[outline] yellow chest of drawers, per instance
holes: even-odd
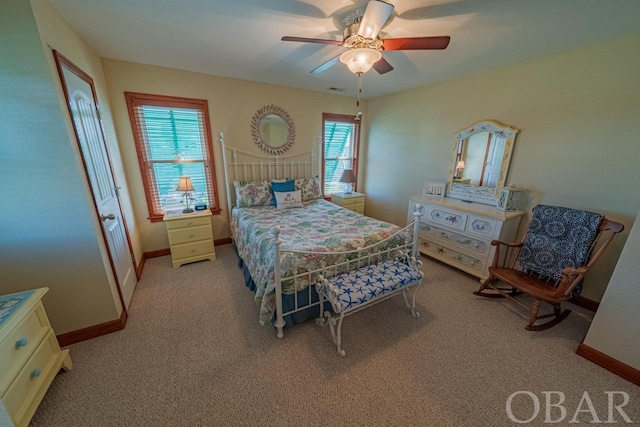
[[[165,212],[164,219],[167,230],[172,260],[173,267],[177,268],[184,264],[207,259],[215,261],[214,239],[211,222],[211,212],[207,210],[187,214],[183,214],[174,216]]]
[[[335,193],[331,195],[331,202],[348,209],[361,214],[364,214],[365,195],[361,193],[354,192],[350,194],[342,193]]]
[[[61,350],[50,324],[41,301],[48,288],[42,288],[0,297],[0,349],[0,395],[3,403],[12,420],[16,426],[27,426],[55,376],[61,369],[70,370],[72,365],[68,350]]]

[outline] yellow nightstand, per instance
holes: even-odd
[[[209,209],[202,211],[197,211],[187,214],[166,212],[163,219],[166,225],[170,247],[173,267],[177,268],[184,264],[207,259],[214,261],[216,260],[211,222],[211,213]]]
[[[2,402],[16,427],[27,426],[57,373],[62,369],[67,371],[73,368],[68,350],[61,350],[53,330],[48,319],[41,300],[48,288],[41,288],[30,291],[26,291],[0,297],[0,395]]]
[[[365,194],[354,192],[350,194],[340,193],[333,193],[331,198],[332,203],[336,204],[345,208],[364,215]]]

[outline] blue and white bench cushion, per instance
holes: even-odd
[[[365,304],[374,299],[394,292],[411,285],[418,283],[422,277],[422,273],[406,264],[396,260],[390,260],[365,267],[328,279],[328,282],[339,289],[338,301],[342,312],[349,311]],[[320,288],[326,296],[328,292],[328,285],[325,281]]]

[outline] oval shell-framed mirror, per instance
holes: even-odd
[[[293,122],[288,113],[283,109],[274,105],[268,105],[259,109],[253,117],[251,123],[251,133],[255,143],[260,147],[262,151],[275,155],[281,154],[287,151],[291,146],[295,139],[295,130]]]

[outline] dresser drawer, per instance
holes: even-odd
[[[171,245],[200,241],[201,240],[212,239],[213,236],[212,229],[208,221],[206,226],[197,226],[185,228],[168,230],[169,241]]]
[[[187,218],[175,219],[166,221],[167,230],[200,226],[209,225],[211,224],[209,216],[201,216],[199,217]]]
[[[491,218],[473,215],[472,214],[469,218],[466,229],[468,233],[487,238],[488,239],[492,239],[497,236],[501,224],[497,221]]]
[[[426,215],[423,217],[424,221],[446,227],[464,231],[468,220],[469,215],[468,214],[447,209],[432,205],[426,205]]]
[[[459,269],[467,272],[476,276],[482,273],[485,269],[487,260],[483,258],[478,258],[465,254],[440,243],[427,239],[419,238],[419,250],[424,253],[432,257],[443,261]]]
[[[420,236],[430,240],[438,240],[445,244],[464,249],[484,258],[488,257],[491,249],[491,245],[488,241],[452,231],[446,230],[427,223],[421,222],[419,226],[419,230]]]
[[[35,309],[27,314],[17,326],[7,336],[0,344],[0,382],[0,397],[6,391],[17,372],[18,372],[49,330],[50,326],[42,304],[39,302]]]
[[[213,240],[205,240],[199,242],[176,245],[171,245],[171,252],[173,260],[178,260],[184,258],[189,258],[214,252],[214,247]]]
[[[55,374],[54,369],[59,369],[58,356],[60,352],[54,333],[51,329],[21,371],[20,371],[11,385],[2,398],[4,405],[16,424],[21,424],[26,412],[36,399],[36,394],[40,393],[44,393],[43,387]]]

